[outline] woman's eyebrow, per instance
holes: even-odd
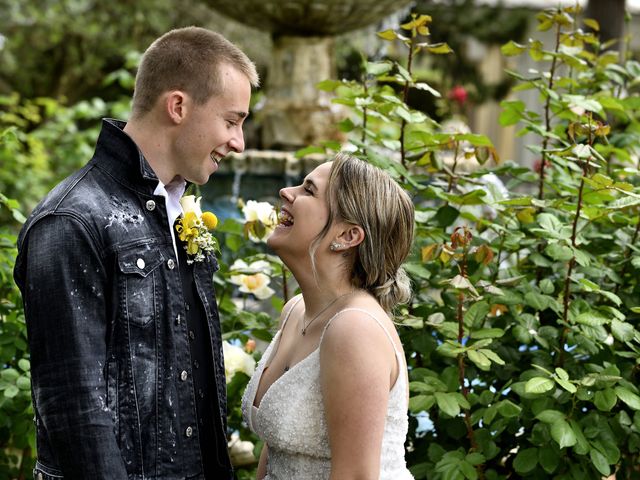
[[[312,179],[307,178],[306,180],[305,178],[303,185],[306,186],[312,187],[313,189],[317,190],[317,186],[313,181]]]

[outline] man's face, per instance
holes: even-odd
[[[176,174],[191,182],[202,185],[207,182],[209,178],[218,168],[218,164],[230,151],[239,152],[244,151],[243,123],[248,114],[251,91],[251,86],[247,77],[232,66],[222,64],[219,68],[223,87],[221,93],[211,97],[205,104],[197,105],[189,98],[189,109],[184,122],[181,126],[181,133],[176,139],[174,147]]]

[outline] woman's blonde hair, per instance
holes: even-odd
[[[220,93],[223,85],[219,73],[220,64],[230,65],[245,75],[253,87],[259,86],[259,78],[254,64],[239,48],[218,33],[199,27],[186,27],[172,30],[155,40],[144,53],[137,72],[132,107],[132,116],[138,118],[151,111],[159,96],[166,91],[180,90],[189,94],[197,104],[205,104],[212,96]]]
[[[371,293],[388,313],[399,303],[406,303],[411,297],[410,282],[401,265],[410,253],[414,234],[414,206],[407,192],[394,181],[388,173],[366,162],[345,153],[339,153],[334,157],[326,192],[326,198],[329,208],[329,220],[312,246],[312,260],[319,241],[326,235],[334,221],[340,221],[359,226],[364,230],[365,238],[355,249],[355,257],[351,274],[351,282],[355,287],[364,289]]]

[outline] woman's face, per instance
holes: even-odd
[[[329,215],[329,209],[326,199],[326,194],[332,162],[327,162],[319,166],[306,176],[302,184],[297,186],[280,189],[280,196],[282,200],[282,207],[279,217],[278,225],[273,234],[269,237],[268,244],[280,257],[292,253],[308,258],[309,247],[327,223]]]

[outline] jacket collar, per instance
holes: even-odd
[[[119,120],[105,118],[102,122],[102,128],[98,138],[95,152],[92,162],[95,162],[96,166],[121,182],[143,193],[152,194],[158,184],[159,179],[133,140],[123,130],[127,123]]]

